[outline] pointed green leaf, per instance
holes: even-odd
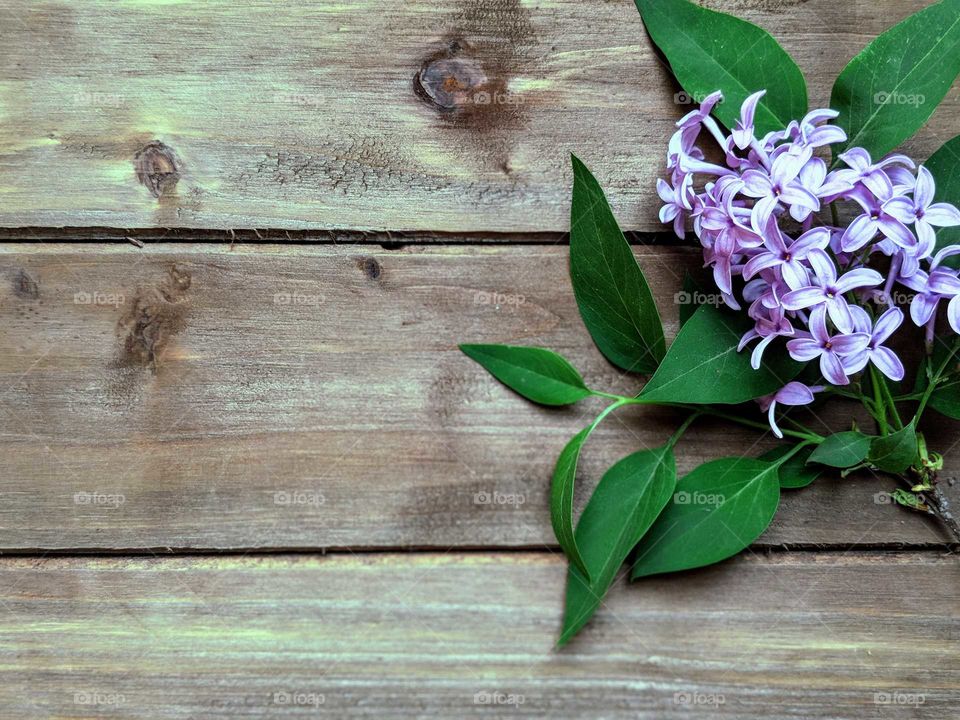
[[[917,459],[919,453],[917,437],[913,421],[902,429],[889,435],[874,438],[870,446],[868,461],[876,468],[887,472],[898,473],[902,472],[912,465]]]
[[[699,286],[689,272],[685,271],[681,291],[675,295],[675,301],[679,308],[679,321],[681,327],[687,323],[693,316],[700,304],[699,300],[702,292]]]
[[[650,289],[597,181],[579,159],[572,155],[574,179],[571,216],[570,253],[570,272],[574,291],[582,318],[596,345],[609,360],[625,370],[652,374],[665,354],[665,342],[660,317]]]
[[[756,109],[755,123],[759,138],[770,131],[784,129],[791,120],[800,119],[807,111],[807,90],[803,75],[791,57],[767,31],[734,16],[700,7],[685,0],[635,0],[651,38],[667,59],[676,78],[687,94],[699,101],[712,92],[722,90],[725,100],[712,111],[726,126],[732,128],[739,116],[741,103],[750,95],[760,90],[768,90]]]
[[[651,525],[670,499],[676,482],[676,471],[673,453],[668,447],[632,453],[610,468],[599,482],[577,525],[576,538],[591,577],[589,582],[572,564],[568,571],[564,624],[559,644],[564,645],[584,626],[596,610],[627,556]]]
[[[960,380],[952,379],[934,389],[929,401],[929,406],[933,408],[938,412],[948,417],[955,419],[960,419]]]
[[[814,464],[808,465],[807,463],[815,447],[809,446],[802,449],[781,464],[779,468],[779,480],[781,489],[798,489],[808,486],[822,474],[823,468]],[[788,445],[782,445],[760,456],[760,460],[775,462],[794,449]]]
[[[638,546],[632,574],[633,578],[700,567],[729,558],[751,544],[767,528],[775,513],[779,500],[780,488],[776,464],[749,458],[732,457],[715,460],[700,466],[680,480],[673,498]]]
[[[934,178],[936,185],[935,202],[947,202],[960,208],[960,135],[947,142],[932,155],[925,164],[926,168],[930,171]],[[960,227],[937,228],[937,251],[949,245],[960,244]],[[951,256],[945,264],[956,268],[960,262],[960,256]]]
[[[558,458],[552,479],[550,501],[551,523],[558,542],[570,561],[585,577],[590,578],[590,573],[585,564],[575,537],[573,518],[573,500],[577,465],[582,447],[594,427],[593,424],[580,432],[569,441]]]
[[[533,402],[554,406],[571,404],[591,394],[577,370],[563,357],[547,349],[502,345],[461,345],[460,349],[469,357],[480,364],[502,383]]]
[[[877,37],[844,68],[833,87],[830,107],[841,112],[836,122],[847,131],[848,141],[843,147],[863,146],[876,160],[912,136],[927,120],[950,88],[960,71],[960,0],[943,0],[912,15]]]
[[[828,436],[813,452],[807,461],[839,468],[847,468],[855,466],[865,460],[870,450],[871,438],[857,431],[847,431]]]
[[[776,391],[796,376],[802,366],[771,347],[764,355],[764,361],[759,370],[755,370],[750,366],[750,351],[737,352],[737,346],[743,334],[752,327],[752,322],[744,315],[733,314],[709,305],[699,307],[691,319],[682,327],[659,368],[640,393],[640,399],[656,403],[734,404],[747,401]]]

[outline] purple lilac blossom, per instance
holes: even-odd
[[[955,207],[946,203],[933,203],[935,184],[933,175],[922,165],[918,170],[913,197],[901,196],[893,197],[884,204],[884,211],[904,224],[914,224],[920,244],[932,249],[935,245],[936,233],[935,227],[946,227],[960,225],[960,211]]]
[[[844,385],[870,364],[892,380],[903,379],[901,359],[884,343],[903,325],[904,313],[893,305],[893,287],[899,284],[915,292],[908,312],[913,324],[925,328],[930,342],[941,299],[947,301],[947,318],[954,331],[960,334],[960,273],[944,264],[946,257],[960,253],[960,245],[936,250],[938,228],[960,226],[960,211],[952,204],[934,201],[937,187],[931,173],[904,155],[893,154],[875,161],[864,148],[851,147],[837,157],[839,168],[828,170],[830,147],[848,140],[842,128],[830,124],[838,112],[828,109],[816,109],[782,129],[757,138],[755,124],[757,109],[764,96],[763,89],[746,98],[731,133],[727,134],[710,114],[723,95],[715,91],[679,122],[667,150],[668,180],[658,180],[657,191],[664,203],[660,216],[682,238],[689,221],[703,249],[705,266],[710,268],[726,305],[740,311],[743,302],[754,325],[740,340],[739,351],[758,340],[751,353],[751,365],[758,370],[769,347],[782,338],[791,357],[802,362],[818,361],[822,375],[831,385]],[[822,388],[793,381],[773,395],[758,399],[776,434],[775,406],[808,404]],[[717,164],[698,142],[709,137],[719,146],[723,164]],[[828,205],[843,211],[838,216],[854,218],[842,225],[821,211]]]
[[[941,299],[949,299],[947,314],[949,323],[955,332],[960,333],[960,302],[956,301],[960,294],[960,281],[957,270],[946,267],[941,267],[941,263],[950,255],[960,254],[960,246],[948,246],[939,252],[931,261],[929,272],[920,270],[908,277],[901,277],[900,282],[916,292],[910,307],[911,320],[918,326],[931,326],[936,319],[936,312]]]
[[[849,385],[849,379],[842,361],[867,349],[871,336],[865,333],[835,334],[831,335],[826,322],[827,312],[823,306],[819,306],[811,313],[809,331],[797,334],[801,336],[787,342],[787,348],[791,356],[796,360],[803,362],[819,359],[821,374],[833,385]]]
[[[883,344],[902,324],[904,317],[903,312],[898,308],[890,308],[873,323],[866,310],[859,306],[851,306],[856,332],[868,335],[869,341],[864,349],[856,353],[850,354],[843,358],[844,372],[849,375],[859,372],[871,363],[891,380],[898,381],[902,380],[905,374],[904,368],[898,356]]]
[[[791,381],[775,393],[758,399],[762,411],[766,411],[771,428],[775,436],[782,439],[783,434],[776,422],[775,414],[777,403],[792,406],[800,406],[810,404],[814,399],[814,393],[824,390],[824,386],[808,386],[796,381]]]
[[[852,270],[838,278],[836,267],[827,253],[818,249],[811,249],[806,258],[812,269],[810,276],[811,281],[800,287],[794,286],[788,280],[786,285],[792,289],[782,296],[782,305],[786,310],[794,311],[821,306],[825,307],[831,319],[839,330],[846,333],[853,332],[853,323],[848,302],[844,294],[854,289],[879,285],[883,282],[883,278],[877,271],[865,268]]]

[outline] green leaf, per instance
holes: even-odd
[[[701,298],[702,292],[699,286],[689,272],[685,271],[681,291],[675,295],[675,301],[679,308],[679,322],[681,327],[692,318],[700,304],[698,301]]]
[[[935,202],[946,202],[960,207],[960,135],[947,142],[936,151],[928,160],[925,165],[934,177],[936,184]],[[949,245],[960,244],[960,227],[937,228],[937,251]],[[952,256],[943,264],[956,268],[960,262],[960,256]]]
[[[752,322],[744,315],[733,314],[709,305],[703,305],[679,331],[660,367],[640,393],[639,399],[654,403],[735,404],[775,392],[797,375],[802,366],[770,348],[764,356],[764,361],[759,370],[755,370],[750,366],[750,351],[737,352],[737,346],[743,334],[752,327]]]
[[[577,434],[567,444],[558,458],[552,479],[550,501],[551,523],[558,542],[570,561],[589,580],[590,575],[576,540],[573,523],[573,500],[576,471],[580,453],[583,445],[595,426],[595,422]]]
[[[807,461],[839,468],[847,468],[858,464],[865,459],[870,451],[871,443],[871,438],[857,431],[847,431],[828,436],[813,452]]]
[[[563,357],[547,349],[502,345],[460,345],[460,349],[469,357],[480,364],[502,383],[533,402],[553,406],[573,404],[591,394],[577,370]]]
[[[753,459],[732,457],[715,460],[700,466],[680,480],[672,500],[639,544],[632,574],[633,578],[700,567],[721,561],[734,555],[749,545],[767,528],[777,509],[780,491],[776,464]]]
[[[919,453],[917,437],[913,421],[902,429],[886,436],[874,438],[870,446],[868,457],[870,464],[880,470],[895,473],[902,472],[915,463]]]
[[[933,408],[938,412],[948,417],[955,419],[960,419],[960,380],[953,378],[939,386],[931,395],[929,402],[929,406]]]
[[[779,481],[781,489],[796,489],[808,486],[822,474],[822,468],[807,464],[815,446],[807,446],[800,450],[780,465],[779,470]],[[775,462],[793,450],[792,446],[782,445],[760,456],[760,460],[771,462]]]
[[[843,147],[863,146],[876,160],[912,136],[927,120],[948,91],[960,71],[960,0],[943,0],[910,16],[876,38],[844,68],[833,87],[830,107],[841,112],[836,123],[847,131],[848,141]]]
[[[724,102],[716,106],[713,112],[727,127],[732,128],[739,117],[741,104],[750,95],[760,90],[768,90],[756,109],[755,122],[758,138],[770,131],[782,129],[792,120],[801,118],[807,111],[807,90],[803,75],[791,57],[768,32],[750,23],[730,15],[700,7],[685,0],[635,0],[649,35],[667,59],[676,78],[686,92],[698,101],[716,90],[723,91]]]
[[[584,626],[597,609],[628,554],[647,531],[670,499],[676,483],[675,461],[671,448],[663,447],[631,454],[610,468],[599,482],[577,525],[576,538],[591,576],[590,582],[571,564],[568,575],[564,623],[559,644],[564,645]]]
[[[665,343],[661,321],[650,289],[629,245],[620,229],[600,186],[585,165],[572,155],[574,179],[571,215],[570,266],[572,284],[582,318],[596,345],[611,362],[628,371],[652,374],[665,354]]]

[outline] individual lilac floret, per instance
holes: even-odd
[[[751,365],[754,370],[758,370],[761,366],[763,353],[769,344],[778,337],[795,335],[795,331],[789,320],[780,313],[771,310],[766,317],[761,316],[756,319],[755,327],[743,335],[738,346],[738,353],[751,341],[759,337],[761,340],[754,349],[751,355]]]
[[[776,437],[782,439],[784,435],[776,423],[775,414],[777,403],[790,406],[800,406],[810,404],[814,399],[814,393],[822,391],[824,386],[808,386],[796,381],[791,381],[773,395],[764,396],[758,399],[762,411],[766,411],[771,429]]]
[[[837,172],[828,173],[826,162],[818,157],[814,157],[803,166],[798,176],[798,182],[822,203],[828,203],[839,197],[844,196],[853,190],[853,186],[839,177]]]
[[[693,195],[692,185],[693,181],[693,175],[687,175],[682,177],[680,184],[675,189],[662,179],[658,179],[657,184],[658,195],[665,204],[660,211],[659,216],[662,223],[673,222],[675,232],[681,240],[685,235],[684,226],[686,216],[692,211],[691,199]]]
[[[812,250],[823,250],[828,246],[830,239],[830,231],[826,228],[814,228],[793,241],[780,231],[774,223],[763,237],[765,248],[752,257],[743,267],[743,277],[748,280],[762,270],[769,269],[777,269],[787,284],[792,287],[802,287],[808,284],[808,273],[802,262],[807,259]]]
[[[890,197],[895,190],[886,168],[899,164],[912,170],[915,166],[912,160],[904,155],[892,155],[888,156],[877,163],[873,163],[870,155],[864,148],[854,147],[838,156],[850,168],[838,171],[838,176],[854,185],[862,184],[878,197]]]
[[[845,385],[850,383],[842,362],[843,358],[862,352],[871,340],[870,335],[863,333],[830,335],[826,323],[826,314],[823,307],[818,307],[810,316],[810,331],[805,336],[788,341],[787,347],[791,357],[803,363],[819,358],[821,373],[833,385]]]
[[[767,93],[764,89],[749,96],[744,102],[741,109],[741,116],[736,123],[732,133],[732,139],[737,148],[743,150],[749,147],[754,140],[754,123],[756,107],[762,97]]]
[[[936,311],[941,300],[950,298],[947,315],[949,323],[955,332],[960,333],[960,303],[957,299],[960,295],[960,279],[958,279],[958,271],[947,267],[941,267],[941,263],[949,256],[960,254],[960,246],[949,246],[938,252],[931,262],[929,273],[920,270],[908,277],[901,277],[900,282],[916,292],[911,304],[910,311],[911,318],[917,326],[927,326],[931,334],[936,320]]]
[[[831,109],[817,109],[810,112],[798,123],[794,122],[788,129],[791,137],[805,145],[815,148],[847,141],[847,135],[843,129],[835,126],[823,124],[839,116],[839,112]]]
[[[769,171],[752,169],[745,171],[742,177],[744,184],[743,195],[758,199],[752,214],[755,227],[764,227],[768,219],[781,202],[790,207],[797,207],[802,219],[811,212],[821,209],[818,198],[800,183],[797,179],[803,167],[812,157],[812,149],[797,146],[781,153],[774,159]]]
[[[732,293],[732,273],[733,259],[745,248],[752,248],[760,245],[763,239],[740,220],[733,204],[733,196],[736,190],[733,186],[726,184],[719,205],[714,207],[706,207],[701,211],[700,226],[703,231],[711,234],[712,245],[706,254],[706,265],[713,265],[715,282],[722,293]]]
[[[816,284],[803,287],[791,286],[792,290],[784,295],[782,299],[784,308],[795,311],[815,307],[824,306],[829,314],[830,318],[841,332],[848,333],[854,330],[852,317],[844,294],[854,289],[880,285],[884,279],[877,271],[864,268],[852,270],[839,277],[833,262],[823,250],[813,249],[808,252],[807,259],[813,271]]]
[[[850,191],[849,197],[860,205],[863,212],[853,220],[843,233],[841,240],[841,247],[844,252],[856,252],[875,239],[879,232],[902,248],[911,249],[918,243],[915,236],[901,221],[887,210],[885,200],[892,200],[891,195],[881,196],[874,195],[865,185]]]
[[[870,335],[866,349],[843,358],[844,371],[849,375],[859,372],[870,362],[891,380],[898,381],[902,380],[905,374],[903,364],[895,353],[882,344],[902,325],[904,317],[903,312],[898,308],[891,308],[878,318],[875,324],[871,321],[869,314],[860,306],[851,306],[856,332]]]
[[[960,246],[949,246],[942,250],[931,260],[928,271],[919,270],[910,276],[899,276],[899,282],[915,292],[910,309],[911,320],[918,326],[923,326],[935,319],[935,314],[941,299],[955,297],[960,291],[957,278],[958,271],[948,267],[941,267],[941,263],[949,256],[960,253]]]
[[[919,241],[926,246],[933,247],[936,233],[934,227],[950,227],[960,225],[960,211],[952,205],[945,203],[933,203],[935,192],[935,183],[933,175],[922,165],[918,170],[913,198],[911,199],[904,196],[893,197],[884,204],[884,210],[903,224],[914,224]]]

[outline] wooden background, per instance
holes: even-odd
[[[459,341],[545,345],[566,354],[596,387],[626,393],[641,385],[603,361],[580,322],[566,273],[571,151],[577,151],[602,182],[654,288],[671,336],[676,332],[675,291],[699,255],[658,231],[654,187],[673,122],[685,111],[629,0],[395,2],[47,0],[0,0],[0,640],[0,717],[238,718],[242,717],[951,718],[960,706],[960,568],[942,529],[876,495],[892,486],[874,477],[826,477],[803,491],[787,491],[773,525],[748,552],[714,568],[617,586],[579,639],[557,652],[565,568],[549,530],[547,491],[555,455],[599,408],[589,402],[565,411],[534,408],[506,390],[455,349]],[[813,105],[824,104],[838,70],[875,34],[928,3],[917,0],[708,0],[774,32],[807,73]],[[581,493],[619,456],[663,441],[676,419],[668,410],[632,409],[600,428],[585,452]],[[705,421],[677,449],[681,473],[716,456],[763,452],[773,438]],[[905,151],[923,159],[958,131],[957,87]],[[947,478],[960,474],[957,423],[936,422],[930,445],[947,452]],[[815,419],[825,427],[850,420],[840,407]]]

